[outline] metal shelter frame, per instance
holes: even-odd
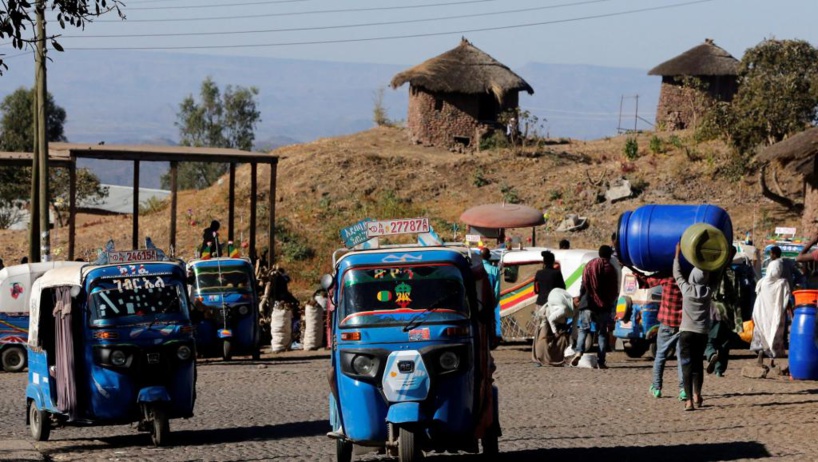
[[[229,164],[228,240],[233,240],[235,220],[235,178],[236,164],[249,163],[251,168],[250,217],[249,227],[250,257],[256,257],[256,216],[258,184],[257,171],[258,164],[270,164],[270,170],[268,267],[272,267],[274,260],[276,178],[278,160],[277,156],[233,149],[146,145],[112,145],[51,142],[49,146],[49,166],[67,168],[69,172],[69,225],[68,260],[74,260],[76,222],[75,218],[77,209],[76,198],[77,185],[76,164],[77,159],[84,158],[133,162],[133,204],[132,247],[138,249],[139,231],[139,175],[141,162],[170,162],[170,185],[171,189],[169,249],[176,249],[177,198],[177,170],[179,162],[216,162]],[[33,154],[22,152],[0,152],[0,165],[32,166]]]

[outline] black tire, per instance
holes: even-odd
[[[252,359],[258,361],[256,360],[260,360],[261,356],[261,354],[260,349],[256,348],[252,353]]]
[[[336,439],[336,462],[352,462],[353,444],[341,439]]]
[[[654,359],[656,358],[657,350],[657,344],[655,340],[650,343],[650,345],[649,350],[651,355]]]
[[[154,415],[151,424],[151,439],[155,447],[158,447],[167,445],[169,441],[169,433],[170,433],[168,416],[164,408],[158,407],[154,407],[152,414]]]
[[[30,423],[29,423],[31,435],[35,441],[47,441],[50,435],[51,426],[50,417],[47,411],[38,410],[33,400],[29,402],[29,417]]]
[[[422,456],[422,452],[420,449],[414,432],[400,427],[399,434],[398,448],[399,450],[399,462],[413,462],[421,460]]]
[[[643,340],[631,340],[626,343],[624,351],[626,355],[630,358],[641,358],[644,354],[649,348],[649,344]]]
[[[26,353],[24,348],[17,346],[7,346],[2,352],[0,359],[3,369],[8,372],[22,372],[26,366]]]
[[[232,349],[232,345],[230,339],[224,339],[223,342],[223,349],[222,356],[223,360],[228,361],[232,359],[233,352]]]
[[[499,453],[499,438],[495,430],[492,429],[487,431],[486,436],[485,434],[481,441],[482,445],[482,455],[489,460],[496,460],[496,457]]]

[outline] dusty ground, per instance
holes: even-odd
[[[746,351],[735,351],[725,378],[706,376],[704,384],[704,408],[686,413],[674,396],[655,399],[648,394],[652,361],[648,358],[630,360],[621,353],[611,354],[609,370],[533,367],[527,346],[504,346],[495,351],[502,432],[499,460],[519,462],[626,461],[630,462],[789,461],[812,461],[818,454],[818,415],[818,386],[815,382],[766,379],[756,380],[741,377],[738,370],[754,361]],[[167,448],[151,448],[148,436],[128,426],[60,428],[52,432],[50,441],[34,445],[45,461],[335,461],[335,443],[324,435],[328,430],[326,368],[328,364],[327,352],[291,352],[274,356],[264,353],[262,360],[209,361],[198,364],[198,398],[193,419],[171,421],[171,435],[176,442]],[[23,393],[26,375],[0,372],[0,448],[6,440],[28,440]],[[464,455],[450,456],[431,454],[427,460],[471,462],[486,459]],[[354,460],[377,461],[390,460],[382,456],[363,455]],[[675,364],[671,361],[664,377],[671,384]]]
[[[622,211],[634,209],[645,203],[714,203],[730,212],[737,235],[753,229],[761,237],[776,226],[799,226],[800,218],[761,197],[756,175],[732,181],[726,178],[728,152],[720,142],[696,144],[687,133],[657,133],[663,152],[653,153],[649,147],[654,133],[638,134],[639,158],[630,162],[624,157],[625,135],[588,142],[562,140],[516,153],[505,149],[464,154],[410,145],[401,128],[378,128],[351,135],[281,148],[272,153],[279,156],[276,216],[280,228],[277,256],[294,277],[294,288],[302,293],[310,293],[321,274],[329,270],[331,252],[342,245],[338,231],[364,217],[383,219],[410,216],[431,216],[435,229],[447,239],[463,238],[464,224],[459,222],[460,213],[473,205],[514,200],[548,212],[551,221],[538,231],[538,244],[553,245],[563,237],[571,239],[574,247],[595,248],[606,242]],[[203,229],[213,217],[227,224],[227,179],[205,190],[181,192],[179,199],[177,254],[183,258],[190,257]],[[80,217],[76,235],[78,255],[89,258],[110,238],[116,239],[120,248],[131,245],[131,216]],[[168,244],[169,208],[140,217],[140,233],[164,247]],[[249,166],[238,168],[237,240],[248,238]],[[637,197],[612,204],[596,200],[610,182],[623,176],[643,190]],[[27,232],[0,231],[0,258],[16,262],[27,250]],[[589,218],[590,227],[578,233],[558,233],[554,231],[559,221],[571,212]],[[52,243],[58,258],[67,252],[67,228],[57,228]],[[258,240],[266,243],[266,205],[259,206]],[[259,167],[261,204],[266,203],[269,168]],[[780,180],[783,191],[798,192],[799,182],[782,174]],[[521,230],[524,240],[531,234]]]

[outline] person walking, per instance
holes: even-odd
[[[495,302],[496,300],[495,313],[495,335],[498,342],[502,340],[502,329],[500,311],[500,282],[499,269],[495,265],[491,263],[491,252],[487,247],[483,247],[480,252],[483,266],[488,276],[489,284],[492,288]]]
[[[769,262],[765,277],[758,281],[756,288],[757,295],[753,311],[754,330],[750,349],[758,352],[758,364],[763,366],[763,357],[767,354],[771,359],[771,367],[775,367],[775,359],[784,355],[785,345],[785,329],[786,319],[785,310],[789,307],[790,292],[789,285],[783,276],[783,262],[779,259]]]
[[[590,261],[583,271],[580,295],[578,323],[577,352],[571,361],[571,365],[576,366],[585,352],[586,338],[591,332],[591,324],[594,323],[597,327],[598,340],[597,369],[607,369],[606,358],[607,347],[611,322],[611,314],[618,296],[618,279],[617,272],[611,262],[613,250],[610,246],[604,245],[599,248],[598,257]]]
[[[688,399],[683,386],[683,377],[681,363],[679,359],[680,351],[678,347],[679,331],[682,314],[682,294],[673,276],[669,274],[648,276],[631,267],[631,271],[636,276],[640,286],[661,289],[661,298],[657,318],[659,322],[656,339],[656,352],[653,365],[653,378],[649,391],[653,397],[658,398],[662,396],[664,370],[670,352],[674,350],[677,363],[678,386],[679,390],[678,397],[681,402]]]
[[[717,377],[722,377],[726,371],[729,358],[729,346],[732,340],[736,335],[734,326],[742,324],[742,317],[739,302],[738,282],[736,273],[731,264],[738,250],[733,246],[726,266],[715,280],[718,284],[713,296],[711,306],[711,328],[709,332],[705,355],[707,362],[706,373],[711,374],[715,372]]]
[[[679,337],[680,359],[683,375],[683,384],[686,397],[685,404],[685,411],[691,411],[695,409],[694,404],[701,408],[703,402],[702,391],[704,374],[703,359],[710,325],[710,306],[713,292],[709,285],[709,272],[694,267],[687,279],[682,273],[680,262],[680,243],[677,242],[673,266],[673,274],[682,295],[682,315],[679,329],[680,333]]]
[[[543,267],[536,272],[534,279],[534,291],[537,295],[535,311],[533,317],[535,324],[534,340],[532,344],[532,360],[539,365],[552,365],[559,366],[564,364],[564,351],[569,339],[566,322],[556,323],[548,323],[549,309],[553,311],[558,309],[573,313],[573,300],[566,292],[559,297],[549,297],[554,289],[567,289],[561,272],[555,268],[555,257],[553,253],[546,250],[541,253],[543,260]]]

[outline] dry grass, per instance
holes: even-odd
[[[539,245],[555,245],[559,239],[568,238],[576,248],[595,248],[607,242],[621,212],[648,203],[714,203],[730,212],[737,234],[754,227],[758,236],[775,226],[799,226],[800,217],[783,213],[779,207],[762,198],[755,177],[731,183],[716,173],[728,154],[719,142],[695,145],[682,132],[683,149],[667,144],[667,152],[653,155],[648,148],[653,133],[637,135],[640,158],[626,162],[623,152],[626,135],[594,141],[547,145],[537,151],[516,154],[508,150],[462,154],[411,145],[403,129],[380,127],[365,132],[282,148],[274,152],[280,156],[277,179],[277,223],[283,224],[296,244],[310,246],[316,256],[302,261],[280,260],[294,277],[294,288],[303,294],[314,289],[319,276],[330,269],[331,252],[342,245],[338,230],[365,217],[386,219],[408,214],[430,216],[439,234],[450,240],[455,234],[452,225],[458,223],[457,237],[462,238],[464,225],[458,221],[461,213],[471,206],[502,201],[510,195],[509,188],[524,204],[548,211],[550,222],[536,232]],[[227,226],[227,180],[203,191],[180,192],[177,243],[179,256],[188,259],[210,219],[218,219]],[[111,237],[123,248],[131,247],[131,216],[79,216],[77,232],[77,254],[88,258]],[[238,184],[235,238],[248,237],[249,166],[237,169]],[[608,183],[622,176],[645,189],[638,197],[613,204],[596,202]],[[169,222],[168,210],[140,217],[141,240],[150,235],[159,246],[167,247]],[[27,231],[0,231],[0,256],[8,262],[18,260],[27,250]],[[589,217],[590,226],[580,233],[558,233],[554,231],[561,218],[570,212]],[[67,227],[55,231],[52,243],[55,253],[65,256]],[[260,166],[259,204],[267,203],[269,168]],[[260,210],[258,243],[266,243],[266,210]],[[793,179],[781,183],[783,188],[798,191],[799,184]],[[511,232],[526,239],[531,235],[527,229]],[[478,187],[478,176],[490,183]],[[658,133],[666,142],[670,135]]]

